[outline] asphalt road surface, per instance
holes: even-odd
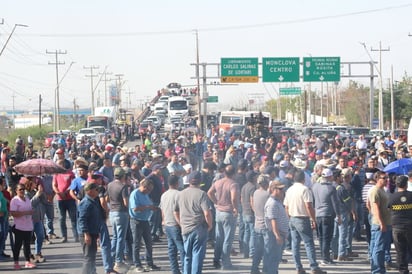
[[[36,269],[22,269],[23,273],[60,274],[79,274],[82,264],[82,252],[80,244],[73,241],[70,228],[70,221],[67,221],[69,237],[67,243],[60,243],[56,239],[52,244],[43,246],[43,254],[46,259],[45,263],[39,263]],[[359,253],[360,257],[354,258],[354,262],[347,262],[337,263],[331,266],[321,267],[329,273],[370,273],[369,266],[366,260],[367,247],[366,242],[354,242],[354,252]],[[161,271],[156,271],[156,273],[171,273],[169,261],[167,253],[167,239],[163,236],[160,243],[154,243],[153,254],[155,264],[161,267]],[[240,255],[236,256],[232,256],[234,266],[238,267],[237,273],[250,273],[250,269],[252,261],[251,259],[245,259]],[[229,273],[230,271],[217,270],[213,268],[213,249],[208,247],[204,265],[204,269],[203,273]],[[284,254],[283,258],[289,261],[280,265],[279,273],[296,273],[295,267],[291,255]],[[13,266],[13,260],[0,260],[0,273],[14,273]],[[101,274],[105,273],[102,264],[100,252],[98,252],[97,263],[97,273]],[[302,245],[302,258],[304,266],[309,274],[310,268]],[[54,222],[56,230],[56,234],[60,236],[59,226],[57,217]],[[24,265],[23,251],[20,252],[20,264]],[[12,253],[8,245],[5,253],[10,254]],[[397,271],[391,270],[386,273],[398,273]],[[393,260],[395,260],[395,250],[392,253]],[[238,251],[238,245],[236,241],[234,246]],[[319,250],[319,246],[316,241],[317,252]],[[32,250],[34,253],[34,247],[32,244]],[[127,273],[133,273],[132,270]],[[108,230],[111,231],[111,226]]]

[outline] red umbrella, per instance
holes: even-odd
[[[66,172],[66,169],[56,164],[54,161],[46,159],[31,159],[26,161],[25,161],[18,164],[14,167],[17,172],[28,176],[34,176],[49,175],[58,173],[62,173]]]

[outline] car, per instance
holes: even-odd
[[[81,143],[83,139],[94,140],[96,140],[97,134],[96,130],[93,128],[83,128],[79,130],[76,137],[76,141],[77,143]]]
[[[149,129],[149,127],[152,123],[151,121],[147,120],[143,120],[139,125],[138,130],[138,134],[139,136],[143,141],[143,137],[148,133]]]
[[[158,100],[158,103],[161,103],[162,102],[166,104],[167,105],[169,100],[169,96],[165,95],[161,96]]]
[[[150,116],[148,117],[144,120],[148,120],[152,121],[152,125],[158,130],[159,130],[162,124],[161,123],[160,119],[156,116]]]
[[[316,129],[312,131],[312,135],[314,135],[317,137],[323,137],[329,141],[329,142],[333,142],[335,138],[335,137],[339,135],[339,132],[336,130],[324,128],[322,129]]]
[[[44,147],[48,148],[49,147],[54,143],[57,144],[57,141],[62,134],[63,134],[64,139],[66,140],[67,136],[71,133],[73,133],[69,130],[62,130],[59,132],[49,132],[46,136],[44,142]]]

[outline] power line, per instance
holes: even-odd
[[[254,28],[261,28],[275,26],[297,24],[335,19],[368,14],[391,10],[407,8],[412,6],[412,3],[401,5],[358,11],[339,14],[305,18],[299,19],[287,20],[253,24],[222,27],[196,28],[198,32],[213,32],[233,30],[240,30]],[[111,37],[134,36],[166,35],[174,34],[191,33],[193,32],[193,28],[189,29],[174,30],[154,31],[133,32],[113,33],[78,33],[56,34],[43,34],[39,33],[35,34],[26,34],[26,36],[51,37],[71,38],[78,37]]]

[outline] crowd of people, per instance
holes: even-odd
[[[9,237],[13,253],[14,269],[20,269],[19,256],[23,247],[26,268],[34,268],[46,260],[42,253],[42,246],[53,241],[67,242],[69,238],[66,217],[70,218],[72,241],[81,243],[84,259],[82,273],[96,273],[97,248],[99,244],[105,273],[124,273],[131,269],[137,273],[160,270],[153,258],[153,244],[166,234],[171,273],[202,273],[207,246],[214,248],[213,266],[217,269],[237,270],[230,257],[238,254],[251,259],[250,273],[278,273],[283,254],[291,253],[298,274],[307,273],[301,261],[300,245],[303,241],[311,273],[327,273],[319,267],[355,260],[359,257],[352,249],[352,241],[368,241],[368,262],[371,266],[371,273],[385,273],[385,269],[398,268],[401,273],[408,273],[409,251],[411,247],[412,203],[412,173],[408,176],[385,172],[384,168],[392,161],[411,156],[412,147],[406,146],[404,137],[377,137],[368,142],[361,136],[330,140],[313,136],[301,139],[296,136],[246,138],[238,134],[204,136],[200,134],[170,137],[153,132],[145,137],[143,144],[128,148],[115,142],[110,138],[87,141],[81,151],[60,142],[43,156],[52,160],[65,169],[64,173],[37,177],[20,174],[15,170],[16,158],[5,141],[1,149],[1,167],[3,176],[0,182],[0,258],[5,259],[11,256],[4,252]],[[56,236],[53,224],[55,204],[59,211],[60,236]],[[391,260],[391,242],[396,247],[397,265]],[[314,236],[319,240],[319,247],[315,246]],[[238,242],[239,250],[235,249],[234,241]],[[321,252],[317,260],[316,248]],[[30,245],[34,241],[34,253]],[[108,222],[112,228],[110,234]]]

